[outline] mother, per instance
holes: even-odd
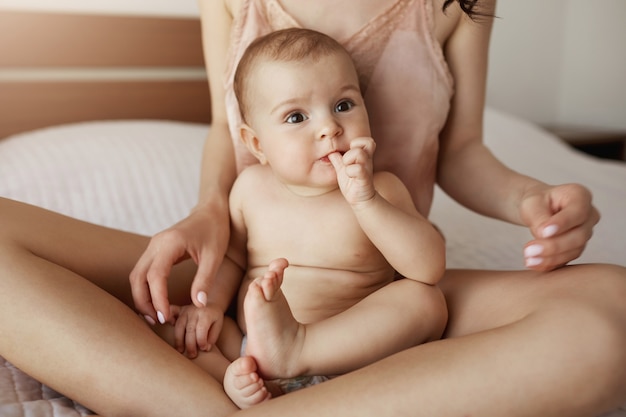
[[[592,416],[626,402],[626,269],[605,264],[557,268],[580,255],[598,217],[587,190],[577,185],[550,186],[508,170],[481,143],[488,43],[496,1],[406,0],[301,1],[297,0],[201,0],[205,51],[212,95],[213,123],[206,145],[200,201],[187,219],[151,239],[95,226],[7,200],[0,200],[0,354],[41,381],[105,415],[190,415],[225,416],[235,411],[218,382],[159,339],[129,307],[133,305],[150,320],[170,319],[169,300],[180,305],[189,301],[189,285],[195,303],[216,300],[224,310],[228,303],[210,283],[228,242],[227,194],[238,170],[249,163],[244,152],[230,140],[239,116],[231,92],[232,71],[247,42],[271,30],[298,25],[324,32],[343,42],[358,65],[377,144],[377,167],[395,171],[412,190],[415,203],[423,214],[428,214],[435,180],[454,198],[477,212],[529,227],[534,237],[524,250],[528,272],[449,271],[441,283],[449,304],[450,319],[444,340],[410,349],[359,371],[248,410],[251,415],[467,415]],[[199,265],[186,261],[170,266],[188,255]],[[47,236],[64,236],[51,244]],[[132,294],[127,282],[132,269]]]

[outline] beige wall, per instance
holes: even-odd
[[[488,104],[539,123],[548,124],[582,125],[626,130],[626,1],[622,0],[527,0],[521,1],[499,0],[497,14],[500,18],[495,22],[490,54],[490,66],[488,92]]]
[[[9,9],[72,12],[113,14],[154,15],[187,16],[198,16],[198,9],[196,0],[0,0],[0,9],[5,8]]]
[[[499,0],[497,13],[500,18],[495,23],[492,41],[488,93],[488,104],[542,124],[579,124],[626,129],[626,0]],[[146,14],[192,16],[198,13],[196,0],[0,0],[0,8],[70,11],[97,13]]]

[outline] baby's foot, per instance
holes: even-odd
[[[241,409],[253,406],[269,399],[271,396],[264,383],[257,373],[257,365],[253,358],[245,356],[237,359],[228,366],[224,378],[224,390],[233,402]]]
[[[284,259],[278,259],[271,262],[265,275],[253,281],[249,286],[244,302],[244,308],[247,331],[246,355],[254,357],[261,375],[269,379],[282,378],[288,378],[300,375],[305,371],[299,362],[304,340],[305,326],[296,321],[280,288],[283,278],[284,271],[289,263]]]

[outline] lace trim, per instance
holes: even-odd
[[[361,88],[364,93],[367,89],[371,75],[385,48],[390,37],[402,22],[407,13],[410,12],[410,6],[417,0],[397,0],[394,4],[370,20],[342,43],[354,59],[357,66]],[[275,30],[290,27],[303,27],[294,17],[285,10],[278,0],[269,0],[264,2],[267,19]]]
[[[242,49],[240,45],[242,41],[242,37],[246,21],[249,15],[249,9],[251,4],[251,0],[244,0],[241,8],[237,13],[233,20],[230,38],[230,43],[227,54],[228,54],[224,71],[223,83],[226,88],[232,81],[232,77],[235,71],[235,66],[237,65],[239,58],[237,55]]]
[[[424,3],[424,7],[425,13],[423,13],[423,18],[425,33],[425,39],[428,43],[434,62],[438,64],[437,69],[445,81],[451,96],[454,92],[454,79],[452,75],[441,46],[435,36],[434,8],[431,0],[422,0]]]

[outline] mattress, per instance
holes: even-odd
[[[14,136],[0,141],[0,195],[40,206],[84,220],[129,231],[151,235],[182,219],[193,205],[197,194],[202,146],[210,126],[178,122],[133,120],[83,123],[49,128]],[[579,153],[532,124],[492,109],[487,109],[485,117],[485,141],[495,154],[510,167],[550,183],[580,182],[590,188],[603,218],[584,254],[575,262],[609,262],[626,266],[626,163],[602,160]],[[532,237],[526,229],[478,215],[462,208],[437,188],[431,218],[445,234],[447,242],[447,260],[449,267],[500,269],[523,269],[522,245]],[[88,410],[26,375],[0,357],[0,417],[60,417],[86,415]],[[604,415],[614,417],[626,417],[626,407]]]

